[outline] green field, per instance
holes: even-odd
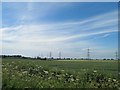
[[[51,60],[47,61],[35,60],[22,59],[8,58],[3,58],[2,62],[3,82],[3,88],[119,88],[120,86],[120,82],[118,79],[118,61],[116,60]]]

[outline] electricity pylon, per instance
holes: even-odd
[[[88,47],[87,52],[87,59],[90,60],[90,49]]]

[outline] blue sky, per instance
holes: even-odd
[[[81,58],[81,57],[85,58],[87,54],[86,55],[87,50],[85,49],[90,48],[91,50],[91,58],[115,58],[115,53],[118,48],[117,46],[118,44],[118,40],[117,36],[118,32],[118,21],[117,23],[118,17],[118,8],[117,3],[113,2],[101,3],[88,2],[84,3],[82,2],[76,3],[71,2],[54,3],[52,2],[48,3],[40,2],[42,3],[29,2],[9,3],[11,2],[5,3],[6,2],[2,3],[2,37],[1,39],[3,43],[3,47],[2,49],[3,54],[20,54],[28,56],[35,56],[39,55],[48,56],[48,55],[51,50],[53,57],[58,57],[58,52],[62,52],[62,57],[68,57]]]

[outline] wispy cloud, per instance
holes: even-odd
[[[24,41],[32,41],[37,40],[34,42],[46,42],[59,41],[72,40],[70,39],[82,38],[86,37],[91,36],[102,34],[110,33],[113,32],[117,32],[117,17],[114,16],[117,14],[117,11],[111,13],[99,16],[90,18],[90,21],[89,18],[86,22],[86,20],[82,21],[71,22],[66,22],[55,24],[33,24],[31,25],[26,23],[25,25],[21,25],[14,27],[12,27],[2,28],[3,34],[3,40],[9,40]],[[11,37],[15,37],[14,39]],[[109,15],[109,19],[108,17]]]
[[[26,12],[27,14],[20,15],[18,21],[20,21],[19,25],[8,27],[1,28],[2,32],[2,38],[0,38],[3,42],[3,53],[9,52],[18,53],[22,53],[28,55],[35,55],[41,52],[45,54],[46,52],[53,51],[54,53],[59,51],[64,52],[64,56],[78,57],[85,57],[85,55],[81,53],[81,55],[79,56],[81,50],[83,50],[83,48],[95,46],[97,44],[94,42],[90,42],[89,39],[98,37],[107,38],[107,36],[111,35],[111,33],[117,33],[118,29],[117,28],[117,11],[109,12],[111,13],[101,14],[101,15],[88,18],[86,20],[68,21],[69,22],[66,21],[58,23],[47,23],[41,24],[43,23],[34,22],[30,24],[30,22],[27,23],[27,21],[31,21],[35,19],[38,16],[31,16],[32,14],[29,15],[29,13],[33,8],[32,4],[29,4],[28,7],[28,12]],[[48,13],[49,11],[48,7],[50,8],[54,8],[49,6],[48,6],[40,17],[42,17]],[[54,55],[57,56],[57,54]]]
[[[107,37],[111,34],[106,34],[101,37]]]

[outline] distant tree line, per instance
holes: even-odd
[[[36,56],[38,57],[27,57],[20,55],[0,55],[0,58],[16,58],[20,59],[18,58],[27,59],[41,60],[89,60],[86,58],[58,58],[50,57],[52,58],[46,57],[43,58],[43,57]],[[103,60],[115,60],[111,58],[112,59],[103,58],[105,59],[100,59]],[[88,59],[91,60],[101,60],[99,59]]]
[[[14,57],[21,58],[23,56],[19,55],[1,55],[0,57],[4,58],[9,57]]]

